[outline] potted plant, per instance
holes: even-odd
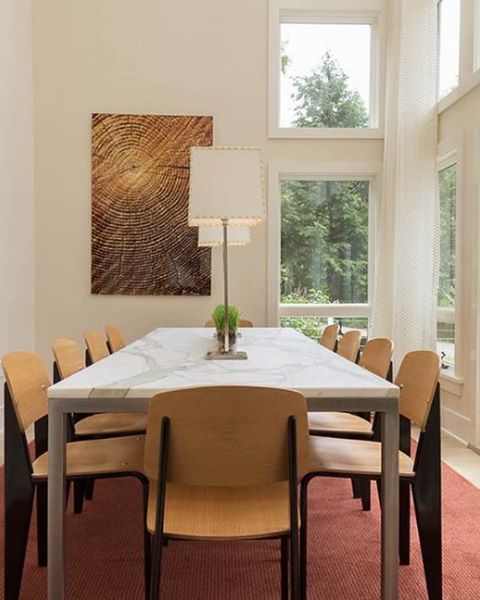
[[[238,329],[240,318],[240,310],[235,306],[229,305],[227,310],[228,322],[229,349],[234,349],[236,344],[237,329]],[[225,322],[225,307],[222,303],[214,309],[212,316],[216,329],[218,345],[220,350],[224,348]]]

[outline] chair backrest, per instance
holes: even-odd
[[[51,384],[47,373],[39,355],[32,352],[17,351],[5,355],[2,360],[2,367],[14,407],[15,407],[20,428],[24,432],[31,425],[46,415],[48,411],[48,404],[47,389]]]
[[[328,349],[334,351],[336,346],[339,329],[339,326],[336,322],[325,327],[319,340],[319,344]]]
[[[387,338],[373,338],[368,340],[363,351],[359,361],[359,365],[371,372],[383,378],[387,377],[391,362],[393,353],[393,341]]]
[[[239,322],[239,327],[241,328],[245,328],[254,327],[254,325],[252,321],[245,319],[240,319]],[[206,322],[205,321],[204,327],[215,327],[215,323],[214,323],[213,319],[211,319]]]
[[[109,324],[105,325],[105,330],[110,350],[112,353],[122,349],[126,345],[120,328],[115,325]]]
[[[79,346],[75,341],[68,339],[56,339],[52,345],[52,350],[59,374],[61,379],[68,377],[81,370],[85,367],[84,357]]]
[[[88,330],[84,332],[84,338],[90,358],[91,362],[93,363],[97,362],[106,357],[109,356],[108,347],[107,349],[106,341],[101,333],[97,331],[93,330]]]
[[[283,389],[241,386],[217,386],[180,389],[161,393],[151,399],[148,416],[144,466],[146,475],[152,480],[157,480],[161,423],[163,417],[170,418],[170,436],[168,458],[168,482],[196,486],[226,486],[259,485],[288,480],[288,419],[292,414],[297,420],[297,453],[298,477],[302,476],[308,468],[308,430],[305,398],[298,392]]]
[[[423,430],[425,429],[436,388],[441,368],[441,360],[436,352],[420,350],[405,354],[394,382],[400,387],[400,413]]]
[[[345,333],[341,339],[338,344],[337,354],[355,363],[357,357],[360,345],[361,333],[359,330],[350,330]]]

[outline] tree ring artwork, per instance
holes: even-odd
[[[123,114],[93,114],[92,119],[92,245],[91,290],[92,294],[129,295],[209,295],[211,287],[211,249],[198,247],[198,228],[188,226],[189,167],[191,146],[211,146],[213,135],[213,117],[204,116],[135,115]]]

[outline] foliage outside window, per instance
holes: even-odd
[[[333,323],[338,323],[341,327],[342,333],[351,329],[358,329],[362,331],[362,336],[367,336],[368,332],[368,318],[348,317],[333,317],[335,318],[319,317],[288,316],[279,318],[281,327],[290,327],[296,329],[312,339],[317,340],[321,337],[322,332],[326,325]]]
[[[453,164],[439,170],[440,225],[440,260],[438,298],[437,325],[437,350],[442,353],[444,364],[453,367],[455,360],[455,296],[456,274],[456,201],[457,179],[457,165]]]
[[[439,87],[438,92],[440,98],[446,95],[459,85],[460,52],[460,30],[461,4],[460,0],[441,0],[438,4],[439,18]]]
[[[280,126],[292,128],[362,128],[369,127],[370,116],[371,60],[371,25],[366,23],[296,23],[286,22],[281,24]]]

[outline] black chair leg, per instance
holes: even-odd
[[[83,505],[85,493],[85,480],[82,479],[74,481],[74,514],[78,514],[82,513],[83,509]]]
[[[6,499],[5,512],[5,530],[4,547],[9,550],[5,552],[5,600],[18,600],[20,593],[29,529],[34,497],[34,488],[30,481],[23,489],[13,489],[13,485],[6,485],[5,494]]]
[[[47,566],[47,488],[47,483],[42,483],[36,485],[36,497],[37,519],[37,556],[38,566],[41,567]]]
[[[163,535],[159,534],[154,536],[152,546],[152,562],[150,586],[150,591],[149,600],[160,600],[161,565],[162,560],[163,539]]]
[[[85,499],[90,501],[93,500],[94,495],[95,479],[91,478],[93,479],[87,479],[85,485]]]
[[[281,540],[281,600],[288,600],[289,595],[288,582],[288,575],[289,553],[289,546],[287,537],[282,537]]]
[[[400,509],[399,534],[400,535],[399,542],[399,549],[400,565],[410,565],[410,482],[406,481],[400,481],[400,495],[399,499]]]
[[[355,477],[351,479],[352,490],[352,494],[354,499],[358,499],[362,497],[361,484],[360,480],[359,479]]]
[[[145,593],[145,600],[149,600],[150,592],[151,569],[152,559],[152,537],[147,528],[147,521],[148,499],[149,487],[147,483],[142,483],[143,505],[144,542],[144,571]]]
[[[362,478],[360,481],[361,496],[362,508],[363,511],[371,511],[371,486],[369,478]]]
[[[300,516],[301,520],[300,535],[300,600],[306,600],[307,596],[307,536],[308,500],[308,481],[302,481],[300,488]]]
[[[442,600],[442,553],[441,514],[440,493],[432,495],[431,491],[414,482],[413,487],[413,494],[416,517],[426,581],[429,600]]]

